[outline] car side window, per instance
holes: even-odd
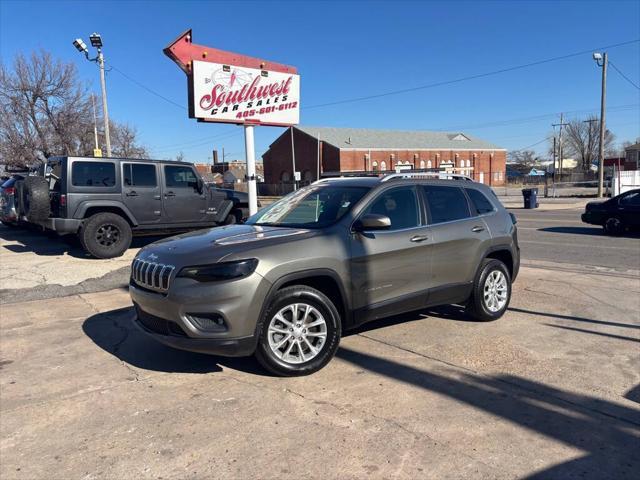
[[[72,166],[72,185],[83,187],[113,187],[116,183],[116,179],[115,164],[111,162],[93,162],[75,161]]]
[[[620,204],[626,206],[640,206],[640,192],[633,192],[623,196],[620,200]]]
[[[464,219],[470,217],[469,205],[462,189],[458,187],[428,185],[423,187],[430,215],[430,223],[434,224]]]
[[[388,216],[391,221],[391,227],[387,230],[397,230],[415,227],[420,224],[419,210],[417,198],[415,189],[411,187],[402,187],[386,191],[379,195],[366,209],[362,214],[376,214]]]
[[[123,181],[125,186],[150,187],[157,187],[156,169],[155,165],[147,164],[125,163],[123,166]]]
[[[197,189],[198,184],[197,182],[197,178],[191,167],[185,166],[175,166],[165,165],[165,182],[167,187],[178,188],[188,188]]]
[[[470,188],[465,189],[471,200],[472,204],[476,211],[478,215],[480,215],[492,212],[495,210],[494,206],[484,194],[478,190]]]

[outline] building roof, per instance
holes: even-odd
[[[625,150],[640,150],[640,143],[637,143],[626,147]]]
[[[504,150],[495,145],[462,132],[416,131],[383,130],[371,129],[301,126],[296,126],[295,128],[315,138],[319,136],[321,141],[328,143],[341,149],[370,149],[374,150],[385,149],[412,150],[426,149],[449,150]]]

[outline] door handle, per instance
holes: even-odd
[[[481,232],[485,230],[485,228],[481,226],[475,226],[470,230],[473,232],[478,233],[476,232]]]
[[[416,235],[412,237],[411,237],[410,241],[415,243],[424,241],[428,239],[428,236],[424,235]]]
[[[131,191],[126,193],[126,196],[138,196],[137,192],[135,191]]]
[[[166,193],[165,192],[165,197],[172,197],[176,196],[174,192],[170,191]]]

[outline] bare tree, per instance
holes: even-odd
[[[536,155],[535,151],[531,150],[515,150],[509,152],[508,157],[510,162],[513,163],[528,167],[532,167],[537,164],[541,160],[539,156]]]
[[[185,156],[183,152],[184,151],[180,151],[176,157],[176,161],[183,162],[185,161]]]
[[[111,139],[112,155],[116,157],[129,158],[148,158],[148,153],[145,147],[141,146],[137,141],[137,129],[127,124],[121,124],[114,122],[110,122],[110,135]]]
[[[600,121],[597,117],[592,116],[584,120],[575,119],[569,122],[564,131],[563,142],[563,149],[565,153],[575,157],[582,170],[586,171],[590,170],[593,163],[598,158]],[[610,155],[615,153],[614,142],[614,135],[608,130],[606,130],[604,148],[605,152],[605,156]]]
[[[91,155],[94,147],[93,134],[93,117],[91,109],[91,100],[86,87],[78,78],[75,65],[53,59],[50,53],[41,50],[28,56],[16,55],[11,68],[0,62],[0,164],[32,165],[52,155]],[[137,143],[135,128],[113,122],[113,142],[118,155],[141,157],[146,155],[146,150]]]

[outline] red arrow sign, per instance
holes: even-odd
[[[294,67],[244,55],[195,44],[192,43],[192,30],[190,29],[182,34],[162,51],[170,58],[188,75],[192,73],[192,64],[193,60],[231,65],[285,73],[297,74],[297,69]]]

